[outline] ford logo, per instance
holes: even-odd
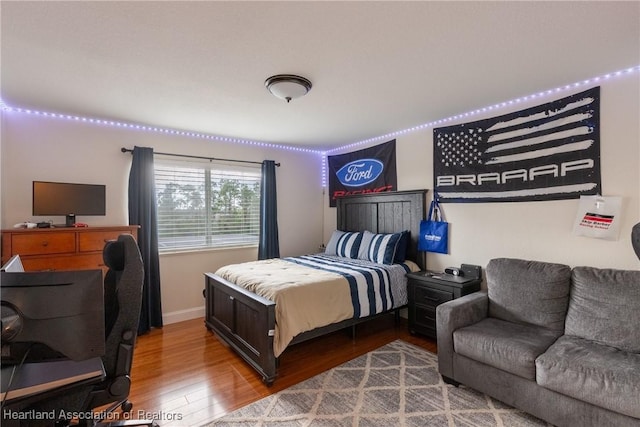
[[[384,166],[381,161],[374,159],[360,159],[346,164],[336,172],[336,176],[343,185],[354,187],[366,185],[376,180],[384,170]]]

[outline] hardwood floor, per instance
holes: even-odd
[[[204,319],[196,319],[164,326],[138,338],[134,356],[130,399],[134,405],[132,418],[154,418],[160,426],[196,426],[274,393],[397,339],[402,339],[436,353],[436,342],[425,337],[409,335],[405,318],[396,326],[393,316],[386,316],[358,326],[355,339],[345,330],[292,346],[281,355],[278,376],[271,387],[267,387],[256,372],[204,327]]]

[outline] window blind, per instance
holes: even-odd
[[[261,173],[258,165],[240,166],[220,163],[193,161],[177,161],[156,159],[154,166],[158,214],[159,252],[168,252],[209,248],[257,245],[259,232],[260,192]]]

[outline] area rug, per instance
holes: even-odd
[[[450,426],[480,427],[491,426],[515,427],[550,426],[549,424],[466,387],[462,386],[457,388],[443,383],[437,371],[437,355],[399,339],[380,348],[284,390],[260,400],[206,424],[206,427],[238,426],[337,427],[355,426],[370,427],[409,426],[413,427]]]

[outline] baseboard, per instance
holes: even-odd
[[[163,314],[163,324],[165,325],[193,319],[198,318],[203,318],[205,315],[205,307],[204,306],[200,307],[192,308],[190,309],[180,310]]]

